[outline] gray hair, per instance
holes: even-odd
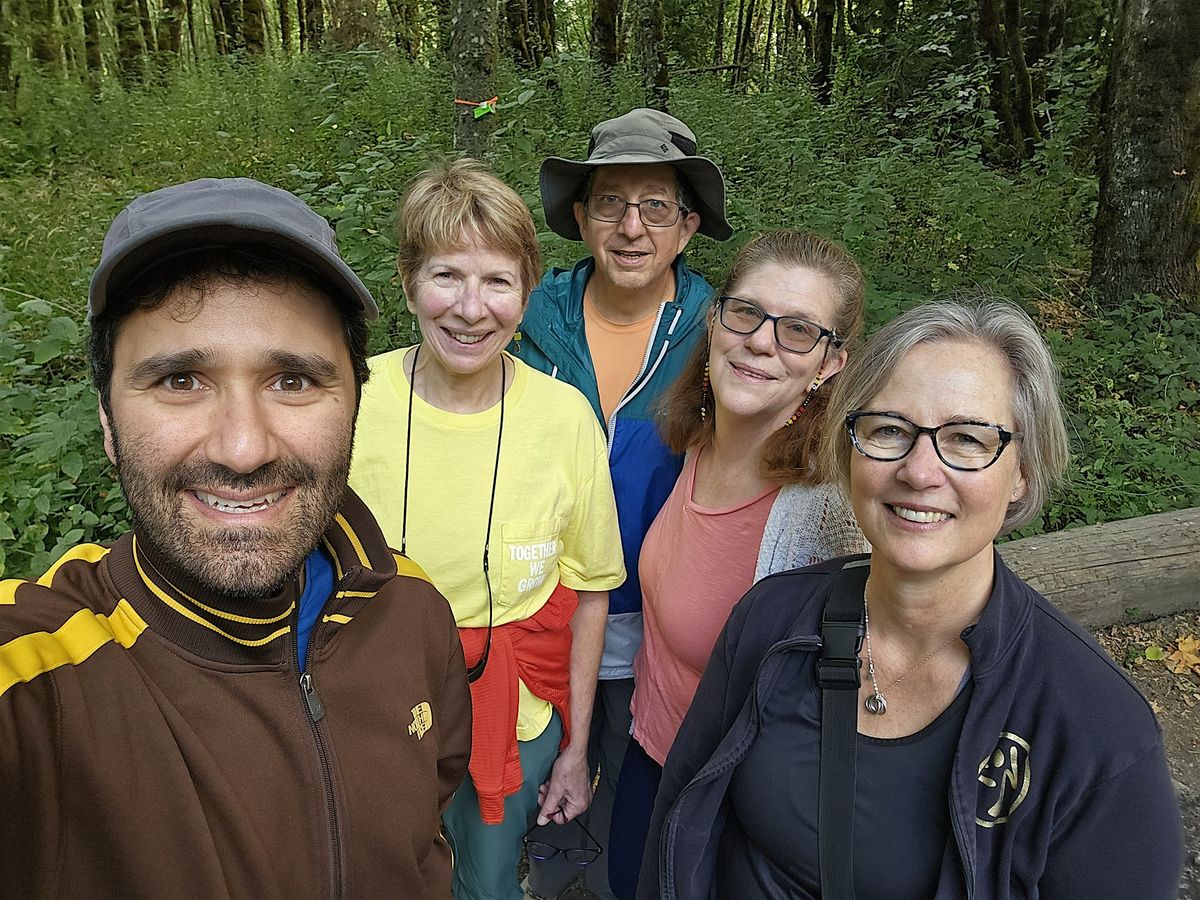
[[[997,350],[1007,361],[1014,381],[1013,411],[1015,418],[1014,430],[1021,431],[1020,466],[1028,488],[1024,496],[1010,503],[1000,533],[1007,533],[1028,524],[1039,514],[1051,490],[1064,473],[1068,457],[1068,441],[1060,397],[1058,369],[1041,334],[1029,316],[1013,304],[995,299],[933,301],[906,311],[881,328],[851,360],[836,380],[830,402],[830,427],[823,436],[820,454],[826,477],[848,489],[852,444],[842,423],[847,413],[859,408],[883,388],[904,356],[919,344],[959,340],[979,343]]]

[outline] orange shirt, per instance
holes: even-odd
[[[606,319],[597,311],[585,292],[583,304],[586,337],[595,370],[599,394],[606,425],[641,369],[659,309],[657,306],[648,317],[630,324],[617,324]]]

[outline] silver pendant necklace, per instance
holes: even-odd
[[[868,675],[874,693],[863,701],[864,707],[870,714],[880,716],[887,713],[887,702],[877,683],[875,666],[873,659],[869,623],[869,606],[864,597],[864,627],[867,653]],[[959,635],[954,635],[950,640],[937,647],[917,663],[888,685],[889,691],[915,671],[924,665],[940,652],[948,647],[957,639]]]

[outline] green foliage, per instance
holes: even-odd
[[[820,107],[800,82],[730,96],[719,76],[674,77],[671,108],[700,135],[702,151],[723,165],[736,237],[724,245],[700,237],[689,247],[689,262],[718,282],[735,248],[754,233],[779,226],[808,227],[842,240],[860,257],[868,274],[871,327],[923,299],[958,291],[980,291],[1019,300],[1043,320],[1062,369],[1075,455],[1070,479],[1028,533],[1200,504],[1198,391],[1200,317],[1143,297],[1111,312],[1092,307],[1074,283],[1087,267],[1096,189],[1087,148],[1095,119],[1090,102],[1099,78],[1093,48],[1070,49],[1048,73],[1050,136],[1034,161],[1018,170],[998,168],[989,154],[996,123],[987,103],[985,76],[972,59],[954,60],[943,52],[960,20],[950,11],[895,37],[878,58],[851,56],[841,69],[837,103]],[[38,573],[72,542],[109,539],[125,527],[123,501],[104,456],[83,346],[86,286],[108,221],[136,193],[192,177],[248,175],[294,190],[334,222],[343,254],[380,299],[383,315],[371,338],[375,351],[408,344],[416,337],[395,272],[394,214],[406,182],[433,159],[451,157],[455,108],[449,74],[368,50],[293,59],[219,62],[127,94],[110,83],[97,102],[82,88],[29,75],[11,120],[0,119],[0,423],[5,457],[0,473],[0,575]],[[582,249],[546,229],[538,195],[538,167],[546,156],[583,157],[591,125],[639,103],[637,75],[619,70],[606,82],[582,57],[561,53],[535,73],[504,72],[493,91],[501,97],[491,166],[532,208],[548,265],[571,265]]]
[[[1048,337],[1061,368],[1074,456],[1068,482],[1046,509],[1043,531],[1180,509],[1200,505],[1200,369],[1200,317],[1163,304],[1157,297],[1141,297],[1114,311],[1085,306],[1083,320],[1069,331],[1051,330]]]

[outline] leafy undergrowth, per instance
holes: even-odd
[[[1089,103],[1097,78],[1058,71],[1051,118],[1060,124],[1034,160],[1019,170],[997,166],[988,154],[996,131],[981,73],[966,70],[933,78],[897,105],[881,103],[870,80],[822,108],[800,84],[735,96],[704,75],[674,81],[671,108],[699,133],[702,152],[722,164],[736,238],[722,245],[700,237],[689,247],[689,261],[716,281],[738,245],[754,233],[778,226],[807,226],[843,241],[860,257],[868,274],[871,327],[932,296],[979,291],[1020,301],[1043,323],[1062,368],[1075,455],[1069,481],[1025,534],[1200,505],[1200,423],[1197,418],[1200,316],[1150,298],[1132,298],[1117,310],[1100,309],[1078,287],[1087,263],[1096,188],[1086,147],[1093,123]],[[213,64],[128,94],[110,83],[98,102],[79,87],[29,76],[16,111],[0,122],[0,422],[5,459],[0,471],[0,575],[38,572],[78,540],[106,540],[125,527],[125,505],[100,448],[95,398],[86,384],[83,313],[88,281],[108,221],[137,193],[193,177],[249,175],[294,190],[334,222],[343,254],[377,295],[384,313],[371,338],[376,351],[410,342],[415,333],[394,274],[393,212],[405,182],[433,159],[452,154],[454,104],[448,73],[364,51],[295,59]],[[563,54],[532,74],[504,74],[492,166],[533,209],[548,264],[571,264],[581,249],[545,228],[537,187],[538,166],[547,155],[582,157],[591,125],[638,104],[637,80],[621,71],[607,84],[583,60]]]

